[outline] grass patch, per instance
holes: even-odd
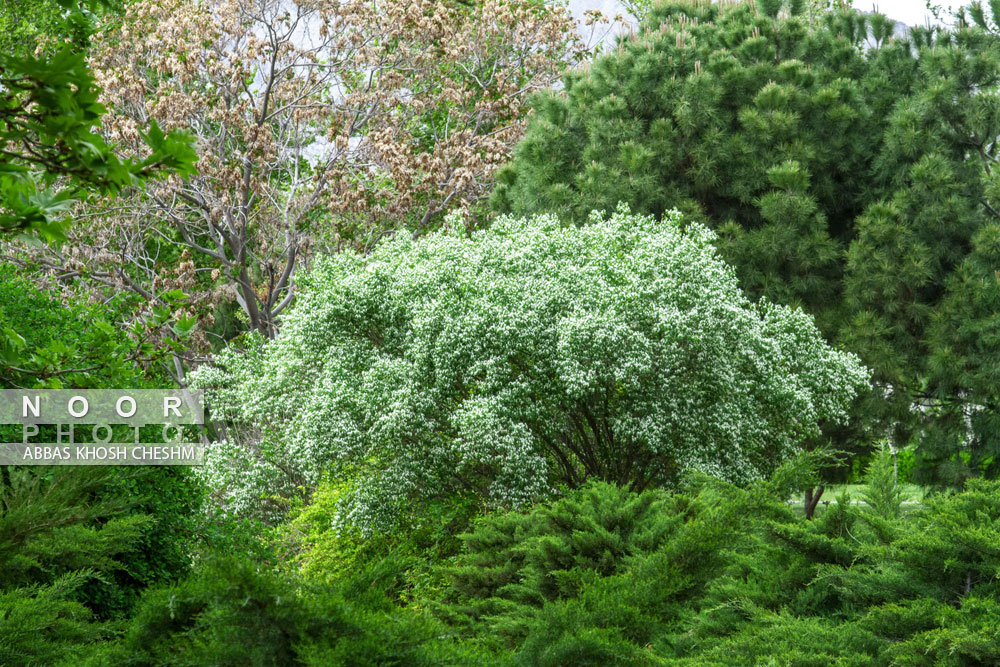
[[[861,501],[865,484],[843,484],[827,486],[821,499],[827,501],[834,501],[841,495],[846,493],[852,501]],[[901,486],[903,502],[909,502],[920,503],[923,499],[926,491],[923,487],[913,484],[905,484]]]

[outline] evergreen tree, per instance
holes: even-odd
[[[932,386],[936,389],[941,417],[933,422],[935,429],[929,432],[920,451],[926,467],[939,471],[938,477],[947,476],[954,480],[982,473],[994,478],[1000,470],[1000,416],[1000,314],[1000,224],[989,222],[974,235],[972,251],[950,277],[942,309],[936,315],[933,327],[931,369]],[[952,455],[957,447],[963,455],[957,459]]]
[[[520,214],[554,209],[582,224],[590,209],[610,209],[623,200],[642,213],[661,215],[675,206],[719,231],[719,246],[749,293],[806,308],[829,339],[858,353],[875,371],[876,390],[856,403],[853,428],[826,431],[841,447],[854,449],[884,435],[898,443],[919,442],[918,473],[922,481],[952,484],[980,471],[996,475],[991,443],[1000,442],[1000,427],[995,398],[1000,390],[983,340],[978,353],[969,348],[969,332],[987,327],[997,310],[986,283],[961,276],[985,272],[989,260],[973,247],[977,232],[998,219],[1000,191],[995,170],[1000,132],[1000,39],[995,16],[977,4],[962,14],[954,30],[917,28],[897,39],[886,17],[837,8],[813,22],[797,14],[803,3],[666,2],[652,9],[637,36],[623,36],[617,47],[585,69],[567,74],[564,89],[539,98],[536,115],[492,197],[495,208]]]
[[[119,494],[108,494],[106,490],[127,475],[112,468],[81,469],[72,467],[56,467],[40,472],[32,467],[3,467],[0,482],[0,591],[0,663],[7,665],[53,664],[82,655],[86,644],[100,639],[106,631],[99,622],[94,609],[84,604],[86,587],[93,582],[111,583],[116,573],[125,568],[123,560],[136,551],[143,535],[152,527],[153,517],[129,513],[135,502]]]

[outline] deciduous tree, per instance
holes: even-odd
[[[490,191],[493,174],[522,133],[528,95],[552,84],[580,50],[566,9],[531,0],[456,2],[285,0],[153,0],[131,5],[121,20],[107,24],[96,40],[92,60],[109,114],[104,121],[106,135],[127,155],[147,159],[140,128],[153,121],[168,129],[186,128],[196,136],[197,174],[173,178],[85,212],[88,224],[78,229],[67,252],[47,254],[42,260],[61,280],[80,279],[141,294],[149,309],[174,306],[163,296],[179,290],[190,297],[178,308],[187,318],[197,318],[199,330],[213,326],[213,309],[225,300],[235,300],[247,327],[269,337],[277,333],[278,319],[293,299],[296,272],[316,248],[368,247],[384,234],[398,230],[417,235],[437,224],[446,210],[472,208]],[[205,339],[197,332],[188,342],[205,349]]]
[[[500,220],[469,238],[457,233],[431,235],[417,242],[401,238],[381,245],[370,256],[343,253],[319,263],[280,336],[271,343],[257,342],[245,354],[232,349],[198,372],[197,385],[208,389],[215,418],[233,422],[229,442],[217,445],[209,470],[237,512],[272,510],[260,498],[313,485],[324,471],[352,483],[340,520],[366,528],[391,526],[412,504],[454,493],[492,505],[519,506],[594,477],[640,489],[675,484],[684,471],[697,468],[742,483],[768,474],[817,431],[820,420],[839,420],[868,375],[855,356],[829,348],[807,314],[789,307],[748,301],[710,243],[715,236],[702,226],[633,215],[625,209],[607,217],[597,214],[584,227],[566,227],[554,216]]]
[[[188,138],[182,131],[164,134],[154,122],[136,126],[136,139],[143,147],[143,157],[119,157],[97,130],[105,109],[98,101],[99,90],[84,57],[91,26],[87,16],[72,2],[63,0],[64,10],[51,3],[35,3],[54,34],[41,36],[51,41],[32,53],[25,43],[0,52],[0,231],[6,238],[15,233],[29,240],[39,236],[48,241],[64,240],[71,204],[94,194],[112,194],[167,172],[189,173],[193,157]],[[32,30],[24,29],[22,13],[4,12],[0,20],[29,43]],[[105,0],[88,0],[80,5],[96,7],[108,4]],[[62,35],[67,43],[56,41]]]

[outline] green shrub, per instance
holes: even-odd
[[[77,590],[90,575],[86,572],[76,572],[56,579],[49,586],[28,586],[0,592],[0,664],[13,666],[26,665],[54,665],[64,661],[68,663],[80,657],[104,637],[104,627],[96,622],[91,611],[75,600]]]
[[[168,666],[241,665],[431,665],[476,664],[471,654],[440,638],[441,630],[431,619],[395,608],[382,591],[383,578],[361,578],[342,589],[305,584],[297,579],[265,570],[247,559],[229,557],[208,559],[187,578],[175,585],[148,592],[122,639],[93,659],[93,664]]]
[[[94,591],[120,592],[114,577],[125,573],[127,559],[135,559],[152,520],[148,516],[133,513],[133,501],[118,494],[106,494],[107,489],[127,477],[141,477],[141,470],[125,472],[111,468],[53,467],[49,468],[9,467],[0,478],[0,606],[0,663],[7,665],[52,664],[84,653],[84,643],[100,637],[104,631],[94,612],[106,615],[115,608],[101,605],[105,598]]]
[[[605,483],[593,483],[549,505],[538,505],[526,513],[509,513],[480,520],[464,539],[466,550],[446,571],[451,585],[441,603],[430,607],[464,635],[500,654],[513,649],[525,664],[557,664],[578,661],[582,664],[645,662],[653,658],[646,649],[675,628],[686,609],[725,564],[724,550],[745,541],[748,516],[778,516],[790,521],[791,509],[774,499],[774,487],[760,483],[745,491],[705,478],[691,480],[685,494],[651,490],[639,494]]]
[[[467,549],[446,571],[453,588],[428,606],[469,642],[486,650],[493,661],[527,665],[871,665],[991,664],[997,660],[998,570],[1000,566],[1000,483],[975,481],[959,494],[929,498],[925,507],[909,515],[875,499],[885,498],[883,479],[891,473],[891,460],[883,455],[871,466],[866,496],[874,502],[854,505],[844,497],[807,520],[784,500],[791,477],[780,478],[744,489],[709,479],[692,480],[683,493],[649,492],[639,494],[597,483],[530,511],[483,518],[464,539]]]
[[[310,503],[278,530],[281,536],[277,541],[290,561],[307,580],[338,585],[357,576],[359,572],[378,567],[383,560],[390,559],[397,564],[398,575],[385,589],[385,593],[402,605],[419,604],[420,599],[438,595],[446,584],[439,566],[452,560],[461,549],[459,534],[466,530],[479,509],[477,503],[457,498],[448,498],[427,504],[419,514],[389,533],[379,532],[364,536],[354,529],[337,526],[336,519],[346,486],[324,480],[313,495]]]

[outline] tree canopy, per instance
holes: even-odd
[[[995,407],[1000,390],[989,367],[998,349],[987,335],[969,347],[969,334],[996,326],[995,308],[975,314],[972,302],[988,300],[995,266],[985,250],[996,233],[998,203],[995,172],[1000,116],[997,93],[1000,41],[991,15],[977,5],[952,30],[916,28],[898,38],[886,17],[836,9],[814,22],[794,14],[803,3],[748,3],[666,2],[653,8],[639,32],[585,68],[566,74],[564,90],[541,96],[528,131],[492,198],[496,209],[520,215],[549,210],[583,223],[589,211],[627,202],[642,214],[661,215],[674,206],[718,231],[721,255],[734,265],[746,293],[807,309],[830,341],[842,343],[873,368],[879,389],[857,406],[855,424],[876,426],[901,446],[918,439],[921,479],[949,483],[983,470],[993,473],[998,435]],[[871,438],[856,431],[839,444]]]
[[[21,44],[0,54],[0,161],[0,231],[39,235],[49,241],[64,240],[70,205],[90,192],[113,193],[164,172],[190,172],[194,158],[188,137],[181,131],[165,134],[154,121],[140,133],[148,152],[140,159],[120,158],[98,130],[105,108],[99,101],[99,89],[87,64],[85,48],[92,25],[82,9],[68,0],[62,1],[62,11],[50,3],[36,3],[40,22],[50,21],[52,33],[43,36],[56,41],[64,32],[68,42],[59,46],[38,44],[40,53],[28,52]],[[26,41],[35,36],[22,15],[4,12],[4,18]],[[81,5],[92,7],[108,5],[107,0],[91,0]]]
[[[387,526],[412,500],[471,493],[494,505],[518,507],[549,494],[551,489],[597,477],[636,489],[675,484],[683,472],[696,468],[743,483],[769,474],[826,420],[839,420],[868,375],[854,356],[828,347],[806,313],[765,301],[751,304],[738,289],[733,272],[717,257],[709,230],[672,214],[661,220],[633,215],[624,208],[609,216],[595,213],[587,227],[565,227],[556,217],[504,218],[468,238],[458,233],[437,233],[418,243],[402,238],[380,245],[371,255],[341,254],[322,261],[309,277],[298,304],[273,344],[219,354],[214,368],[201,369],[194,386],[206,387],[217,417],[252,427],[253,444],[236,449],[243,461],[219,463],[258,470],[273,485],[294,470],[285,487],[316,481],[321,470],[350,475],[356,485],[347,512],[350,524]],[[228,472],[222,479],[241,485],[241,473]]]

